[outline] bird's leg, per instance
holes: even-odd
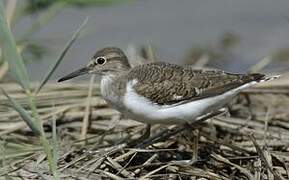
[[[198,156],[199,142],[199,137],[200,139],[199,135],[199,131],[200,130],[196,129],[193,131],[193,151],[194,149],[192,157],[192,163],[197,161],[198,160]]]
[[[188,128],[195,129],[203,126],[201,122],[223,113],[224,113],[223,109],[220,109],[219,111],[212,113],[211,113],[206,116],[199,118],[196,120],[192,122],[188,123],[186,123],[182,126],[177,126],[171,129],[166,129],[158,133],[147,139],[143,142],[137,144],[136,147],[140,147],[143,148],[148,146],[154,143],[162,141],[167,139],[183,131]]]
[[[143,135],[142,134],[144,140],[145,139],[146,139],[150,137],[151,129],[151,125],[150,124],[146,124],[145,131]]]
[[[189,142],[186,144],[190,145],[190,146],[192,150],[191,158],[187,159],[177,160],[178,161],[173,161],[173,163],[183,166],[191,166],[199,161],[199,137],[199,132],[198,128],[192,127],[192,124],[184,124],[183,128],[187,130],[186,131],[182,136],[183,137],[186,139],[184,140]]]
[[[228,109],[226,108],[222,108],[218,110],[219,111],[209,113],[202,116],[197,119],[197,121],[193,122],[189,122],[185,123],[184,127],[187,128],[193,129],[193,147],[194,151],[191,159],[187,160],[180,161],[177,163],[183,164],[181,165],[186,165],[190,166],[197,162],[198,162],[198,152],[199,136],[199,129],[194,125],[198,125],[203,121],[201,120],[206,120],[208,119],[219,115],[222,114],[228,115]]]
[[[132,140],[129,144],[130,148],[132,146],[134,146],[138,144],[143,141],[144,141],[150,137],[151,126],[150,124],[146,124],[145,130],[144,134],[143,134],[139,137],[136,139]]]
[[[229,112],[229,107],[225,107],[221,109],[220,110],[224,112],[225,117],[231,117],[230,110]]]

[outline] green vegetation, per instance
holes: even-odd
[[[11,75],[21,86],[25,92],[27,97],[27,101],[32,112],[32,116],[19,104],[11,97],[6,93],[4,89],[1,89],[3,93],[7,98],[10,102],[11,106],[18,112],[20,116],[26,123],[31,129],[34,134],[38,136],[48,160],[50,169],[52,174],[55,179],[59,179],[59,176],[57,172],[57,152],[56,131],[54,126],[53,133],[53,142],[51,146],[46,136],[43,127],[43,123],[39,115],[37,108],[37,103],[35,99],[35,96],[47,82],[65,55],[68,50],[79,35],[81,30],[87,22],[87,19],[84,21],[74,34],[71,40],[67,44],[61,53],[55,63],[45,77],[40,85],[37,89],[35,94],[32,93],[32,91],[27,71],[22,58],[19,52],[18,52],[16,44],[9,27],[6,21],[4,10],[2,2],[0,2],[0,41],[2,45],[2,53],[5,61],[7,61],[9,65],[11,71]]]
[[[29,13],[33,13],[37,11],[42,10],[59,3],[65,3],[65,4],[77,7],[81,7],[98,6],[103,6],[114,5],[129,1],[133,1],[131,0],[29,0],[28,6],[26,8],[26,12]]]

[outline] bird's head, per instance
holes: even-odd
[[[106,47],[96,52],[94,56],[90,59],[89,63],[84,67],[77,70],[69,74],[58,80],[58,82],[65,81],[84,74],[97,74],[102,76],[109,75],[116,75],[129,70],[130,66],[127,58],[123,51],[121,49],[114,47]]]

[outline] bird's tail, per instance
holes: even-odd
[[[263,82],[273,80],[278,78],[282,75],[275,75],[269,76],[262,74],[256,73],[251,74],[249,75],[255,80],[253,81],[259,82]]]

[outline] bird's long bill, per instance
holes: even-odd
[[[82,68],[71,73],[65,76],[58,80],[58,82],[60,82],[68,80],[81,75],[86,74],[89,72],[89,68],[85,67],[83,68]]]

